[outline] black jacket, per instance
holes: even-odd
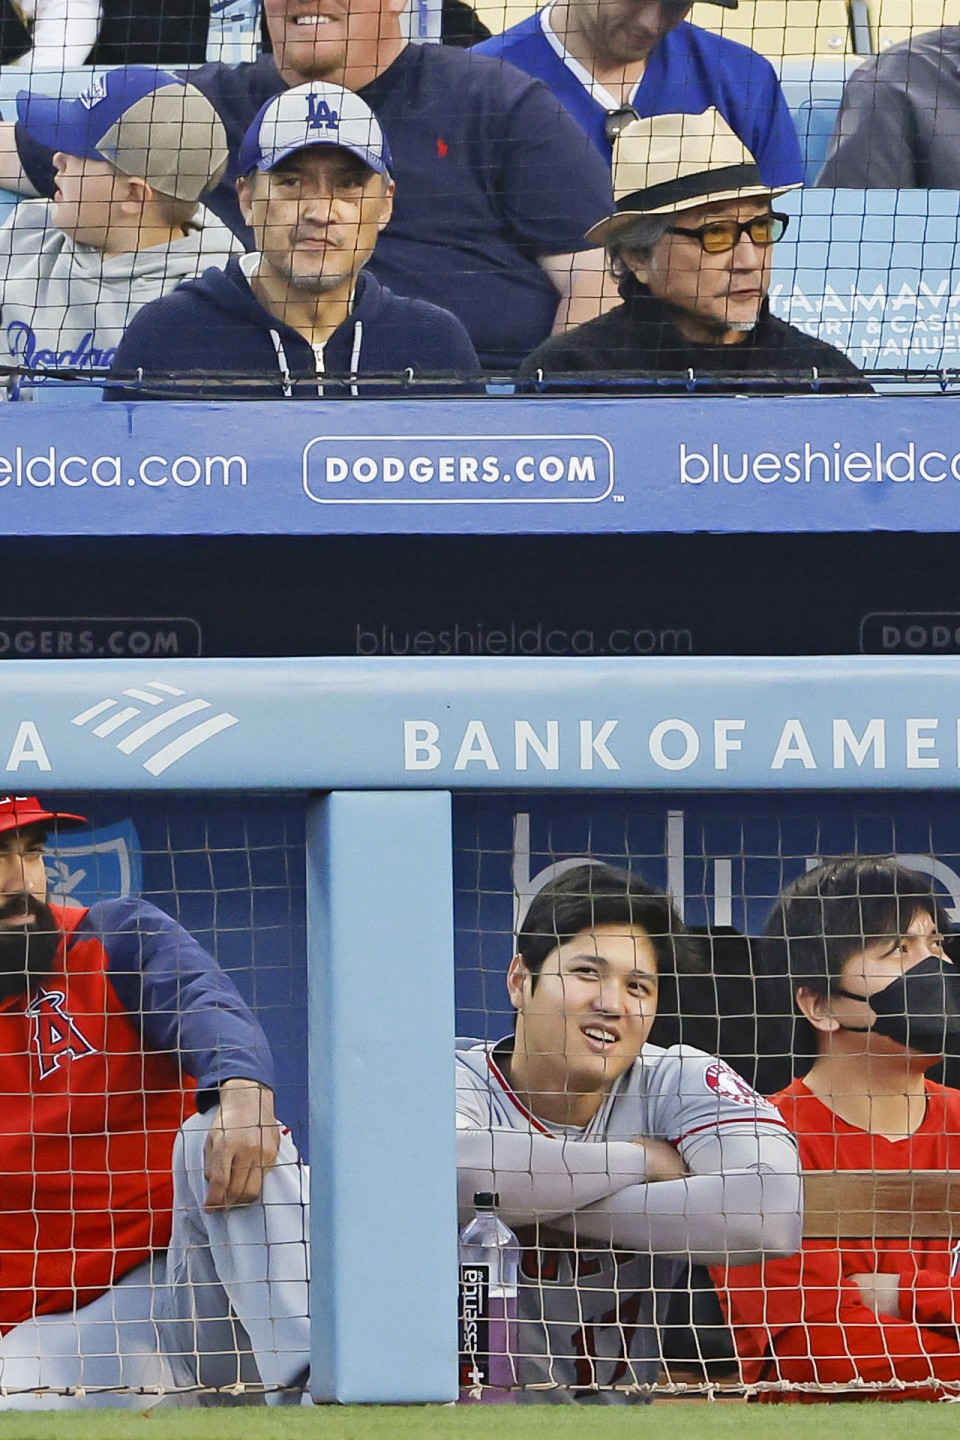
[[[960,189],[960,26],[948,25],[939,30],[917,35],[864,62],[848,79],[824,166],[815,184],[822,188],[931,188]]]
[[[812,393],[821,379],[829,382],[822,388],[854,393],[872,393],[858,368],[842,352],[773,316],[765,302],[755,329],[739,344],[710,346],[687,341],[673,322],[669,310],[631,275],[621,285],[622,305],[562,335],[551,337],[535,349],[520,368],[520,377],[533,379],[554,394],[666,393],[749,390],[759,393]],[[563,378],[577,374],[592,376],[584,381]]]

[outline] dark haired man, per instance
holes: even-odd
[[[0,797],[0,1173],[0,1408],[60,1409],[95,1405],[144,1406],[181,1386],[232,1387],[244,1381],[279,1401],[282,1387],[300,1385],[308,1357],[305,1186],[295,1149],[274,1118],[271,1057],[262,1030],[228,977],[190,934],[164,913],[139,899],[106,900],[86,909],[49,903],[45,859],[48,831],[85,826],[83,816],[54,811],[28,795]]]
[[[520,930],[506,985],[516,1016],[515,1034],[496,1043],[466,1046],[457,1055],[458,1184],[461,1213],[469,1214],[477,1191],[498,1192],[501,1217],[517,1231],[525,1248],[521,1275],[518,1377],[523,1401],[621,1403],[647,1399],[659,1372],[658,1328],[684,1262],[728,1259],[734,1264],[794,1251],[800,1240],[800,1198],[795,1145],[775,1111],[725,1064],[688,1046],[663,1049],[647,1043],[659,998],[677,972],[694,965],[683,928],[666,896],[632,875],[606,865],[587,864],[568,871],[536,894]]]
[[[477,376],[477,357],[462,324],[452,313],[428,302],[400,297],[378,283],[366,267],[393,209],[392,157],[378,122],[365,102],[347,89],[319,82],[289,90],[265,105],[247,133],[239,156],[244,176],[237,182],[241,208],[256,238],[257,250],[205,274],[138,312],[118,347],[111,372],[116,378],[137,377],[128,388],[107,388],[107,399],[204,398],[316,399],[320,396],[360,393],[358,378],[383,377],[379,393],[397,394],[399,376]]]
[[[809,1071],[772,1098],[798,1140],[804,1171],[947,1171],[960,1169],[960,1094],[926,1077],[960,1035],[960,975],[944,953],[945,914],[924,878],[889,859],[851,858],[823,863],[785,888],[766,925],[764,970],[772,977],[788,979],[798,1016],[794,1051],[815,1054]],[[806,1239],[800,1255],[745,1269],[714,1273],[735,1332],[746,1381],[849,1387],[870,1399],[939,1399],[960,1381],[960,1282],[957,1275],[957,1248],[950,1239],[867,1235],[859,1239]],[[825,1388],[803,1398],[833,1399]]]

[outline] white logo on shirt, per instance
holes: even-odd
[[[723,1098],[734,1103],[752,1106],[758,1104],[759,1098],[751,1086],[731,1068],[722,1062],[718,1061],[708,1066],[704,1074],[704,1079],[707,1086]]]

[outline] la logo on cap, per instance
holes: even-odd
[[[107,97],[106,81],[104,77],[96,77],[87,89],[78,96],[79,102],[89,111]]]
[[[308,129],[324,129],[336,131],[339,124],[339,112],[333,109],[323,97],[316,94],[309,94],[307,98],[308,102]]]

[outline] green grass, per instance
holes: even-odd
[[[141,1412],[104,1411],[0,1414],[0,1440],[302,1440],[474,1440],[639,1440],[645,1433],[659,1440],[821,1440],[827,1427],[836,1440],[922,1440],[956,1440],[960,1413],[951,1405],[927,1403],[854,1403],[827,1412],[822,1406],[746,1406],[738,1402],[663,1401],[646,1408],[529,1407],[317,1407],[313,1409],[217,1409]]]

